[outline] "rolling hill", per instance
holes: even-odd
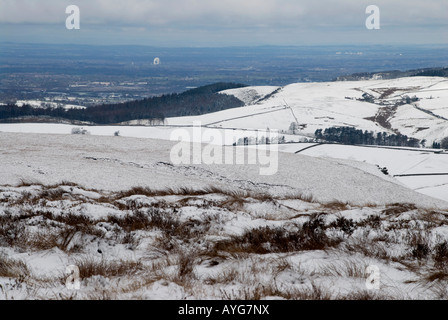
[[[439,141],[448,135],[448,79],[440,77],[408,77],[388,80],[341,81],[317,83],[297,83],[282,87],[248,87],[221,91],[221,93],[234,96],[244,101],[246,105],[242,107],[194,117],[166,118],[166,125],[187,125],[199,120],[203,125],[210,127],[249,129],[275,129],[286,132],[290,129],[291,123],[297,123],[296,134],[312,137],[317,129],[323,129],[336,126],[340,127],[347,126],[374,132],[398,133],[421,140],[425,140],[428,145],[435,141]]]
[[[447,299],[448,259],[448,153],[432,149],[330,144],[311,141],[298,143],[314,137],[315,129],[342,126],[393,134],[406,133],[419,139],[436,140],[447,134],[447,80],[435,77],[414,77],[405,79],[297,84],[280,87],[246,87],[220,91],[221,95],[238,99],[244,106],[196,116],[167,118],[163,125],[144,125],[143,121],[112,126],[86,125],[74,135],[75,124],[35,123],[0,124],[0,299],[211,299],[236,300],[279,299],[294,300]],[[178,144],[202,151],[214,146],[213,150],[232,157],[229,163],[173,163],[173,151]],[[231,145],[238,139],[266,133],[268,129],[279,129],[286,138],[283,144]],[[272,175],[260,175],[260,167],[266,164],[248,162],[252,151],[261,152],[264,147],[271,150],[269,161],[277,164],[277,170]],[[210,136],[218,134],[226,139],[207,141],[207,135],[195,135],[197,121]],[[78,271],[79,288],[75,290],[68,285],[72,271]],[[372,282],[372,269],[377,271],[381,278]],[[242,155],[247,162],[240,164],[233,161]],[[179,133],[185,134],[183,143],[178,141]]]

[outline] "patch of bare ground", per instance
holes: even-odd
[[[397,108],[396,106],[386,106],[378,109],[378,111],[376,115],[372,117],[368,117],[364,119],[367,120],[377,123],[384,128],[389,129],[387,130],[392,130],[392,127],[389,121],[395,115]]]

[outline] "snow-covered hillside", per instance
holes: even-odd
[[[280,152],[278,173],[272,176],[259,176],[257,165],[172,165],[169,154],[175,142],[157,139],[86,135],[9,133],[2,132],[0,138],[0,299],[313,299],[446,299],[446,269],[448,258],[444,249],[448,240],[448,203],[415,192],[382,173],[373,165],[363,162]],[[381,281],[370,289],[368,285],[371,267],[379,271]],[[72,270],[77,270],[78,288],[74,287]],[[293,145],[284,145],[285,151],[291,151]],[[248,149],[239,147],[233,151],[242,152]]]
[[[221,91],[222,94],[227,94],[232,95],[242,101],[247,105],[255,104],[267,98],[276,91],[280,89],[280,87],[270,86],[259,86],[253,87],[245,87],[236,89],[232,89]]]
[[[375,165],[382,169],[387,169],[387,174],[393,177],[398,181],[404,185],[420,193],[444,200],[448,202],[448,153],[437,153],[437,150],[389,148],[354,146],[343,145],[321,144],[323,145],[313,143],[307,144],[301,143],[299,144],[280,145],[279,150],[283,152],[299,153],[305,155],[321,158],[343,159],[348,160],[352,163],[356,161],[360,166],[364,163]]]
[[[448,207],[448,203],[419,194],[401,185],[391,177],[386,177],[378,170],[371,170],[372,173],[355,168],[356,165],[342,164],[336,160],[312,157],[299,154],[279,153],[278,162],[278,172],[270,176],[259,176],[259,165],[239,165],[233,164],[209,165],[203,164],[172,166],[170,156],[171,149],[176,143],[171,141],[108,136],[50,135],[15,133],[0,133],[0,140],[2,148],[0,175],[2,184],[18,184],[22,180],[37,181],[47,184],[56,184],[62,181],[70,181],[89,188],[116,191],[137,186],[156,188],[178,187],[203,188],[212,185],[224,188],[269,192],[279,195],[294,193],[301,193],[315,197],[319,201],[326,202],[337,201],[348,202],[360,205],[373,203],[384,204],[399,202],[413,203],[430,207]],[[231,152],[245,152],[245,148],[224,147]]]
[[[448,134],[448,79],[437,77],[413,77],[388,80],[374,80],[291,84],[281,88],[273,87],[252,87],[228,90],[222,93],[231,94],[247,103],[245,107],[194,117],[172,118],[168,119],[166,123],[176,125],[188,124],[195,120],[211,126],[227,128],[243,128],[288,130],[292,122],[297,122],[301,129],[299,133],[308,136],[313,135],[316,129],[325,128],[333,126],[351,126],[359,129],[377,132],[397,132],[421,140],[426,139],[428,143],[439,141]],[[371,102],[362,101],[364,93],[370,95]],[[406,97],[412,98],[417,97],[419,101],[412,101],[406,104]],[[386,115],[386,119],[379,119],[380,114]]]
[[[448,154],[439,150],[322,144],[305,140],[314,136],[315,129],[333,126],[353,126],[364,130],[398,132],[431,142],[448,135],[447,117],[448,83],[442,78],[421,77],[390,80],[294,84],[284,87],[252,87],[228,90],[221,94],[233,94],[247,104],[243,107],[195,117],[169,118],[165,126],[85,126],[73,135],[74,125],[37,123],[0,124],[0,299],[312,299],[448,299]],[[180,145],[202,152],[208,148],[211,136],[222,137],[211,142],[215,152],[231,159],[227,164],[207,164],[203,161],[177,164],[173,160],[173,150]],[[289,143],[233,146],[238,139],[267,134],[268,129],[281,131]],[[276,169],[272,175],[260,175],[262,164],[250,164],[251,154],[267,148],[271,150]],[[78,289],[71,287],[75,274],[80,281]],[[372,269],[379,274],[372,283]],[[246,164],[235,164],[239,157]],[[185,141],[181,144],[177,140],[181,135]],[[298,124],[291,132],[291,122]]]
[[[379,172],[376,167],[387,168],[390,175],[405,175],[395,177],[394,180],[415,191],[443,200],[448,201],[448,175],[439,175],[448,173],[448,154],[444,153],[439,154],[430,149],[401,150],[400,148],[385,148],[337,145],[321,145],[314,147],[317,143],[288,143],[277,146],[280,153],[292,153],[301,152],[299,154],[322,158],[346,159],[351,161],[353,165],[365,162],[373,166],[375,172]],[[182,128],[165,126],[157,127],[133,126],[83,126],[91,135],[111,137],[118,131],[121,137],[138,138],[146,138],[177,141],[178,137],[175,132],[180,129],[184,132],[182,136],[185,141],[219,144],[223,144],[229,146],[247,136],[259,136],[265,134],[261,131],[257,131],[240,129],[239,130],[215,128],[201,128],[200,134],[194,134],[192,126]],[[0,124],[0,131],[15,133],[34,133],[70,135],[73,128],[81,128],[77,126],[60,124],[24,124]],[[221,136],[222,140],[208,141],[204,135],[205,129]],[[287,141],[300,141],[307,138],[299,135],[284,135]],[[249,148],[264,148],[263,145],[254,146]],[[362,169],[371,172],[371,168],[362,167]]]

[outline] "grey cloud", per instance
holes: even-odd
[[[0,0],[0,23],[59,23],[65,20],[65,7],[71,4],[79,5],[84,23],[154,26],[207,26],[214,25],[223,27],[254,26],[258,25],[273,26],[291,26],[336,25],[352,25],[357,24],[365,18],[364,10],[372,1],[334,0],[219,0],[113,0]],[[444,0],[408,1],[401,0],[395,1],[379,0],[373,3],[380,7],[382,15],[385,19],[397,24],[416,23],[445,23],[448,10],[448,1]]]
[[[334,43],[367,41],[384,42],[402,41],[428,43],[448,42],[447,33],[448,23],[446,17],[448,10],[448,0],[373,0],[195,0],[4,0],[0,0],[0,39],[26,38],[26,26],[33,24],[33,28],[29,27],[30,39],[34,31],[47,29],[48,34],[58,34],[61,39],[67,38],[96,43],[105,38],[108,42],[123,41],[160,43],[177,45],[181,43],[206,45],[211,44],[298,44],[308,42]],[[64,8],[72,4],[79,6],[81,13],[81,32],[68,34],[64,28],[67,15]],[[368,33],[365,28],[366,6],[376,4],[381,9],[381,31]]]

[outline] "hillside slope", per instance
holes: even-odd
[[[62,181],[70,181],[86,187],[103,190],[116,191],[139,186],[157,189],[187,187],[196,189],[214,186],[232,190],[260,191],[280,195],[296,193],[312,196],[320,202],[342,201],[360,205],[371,203],[380,204],[403,202],[429,207],[448,207],[448,203],[414,192],[395,181],[379,173],[375,175],[335,160],[284,153],[280,152],[278,158],[278,172],[270,176],[260,176],[258,165],[186,165],[174,166],[170,164],[170,151],[175,143],[170,141],[116,137],[65,135],[52,135],[9,133],[0,133],[0,144],[6,151],[0,155],[1,166],[0,170],[1,184],[17,184],[23,181],[36,181],[46,184],[56,184]],[[244,148],[225,147],[227,152],[244,152]]]
[[[439,77],[411,77],[388,80],[375,80],[328,82],[320,83],[296,83],[281,88],[251,87],[222,91],[221,93],[233,95],[246,101],[246,107],[237,108],[195,117],[168,118],[166,123],[178,125],[189,124],[193,121],[201,121],[204,125],[231,128],[275,129],[287,131],[290,127],[291,123],[296,122],[299,128],[298,134],[313,136],[316,129],[326,128],[334,126],[348,126],[375,132],[400,133],[421,140],[425,139],[429,143],[440,140],[448,134],[448,79]],[[264,95],[265,99],[257,98]]]
[[[169,154],[174,142],[163,140],[92,135],[0,133],[0,256],[0,300],[105,300],[145,300],[205,300],[209,299],[236,300],[279,299],[296,300],[447,299],[448,251],[448,203],[415,192],[403,186],[392,177],[383,175],[374,165],[345,159],[329,159],[279,152],[279,171],[271,176],[260,176],[257,165],[172,165]],[[380,273],[380,282],[371,282],[372,267]],[[223,147],[225,152],[249,149]],[[380,286],[378,291],[368,287],[373,284]],[[70,287],[78,280],[79,288]]]

